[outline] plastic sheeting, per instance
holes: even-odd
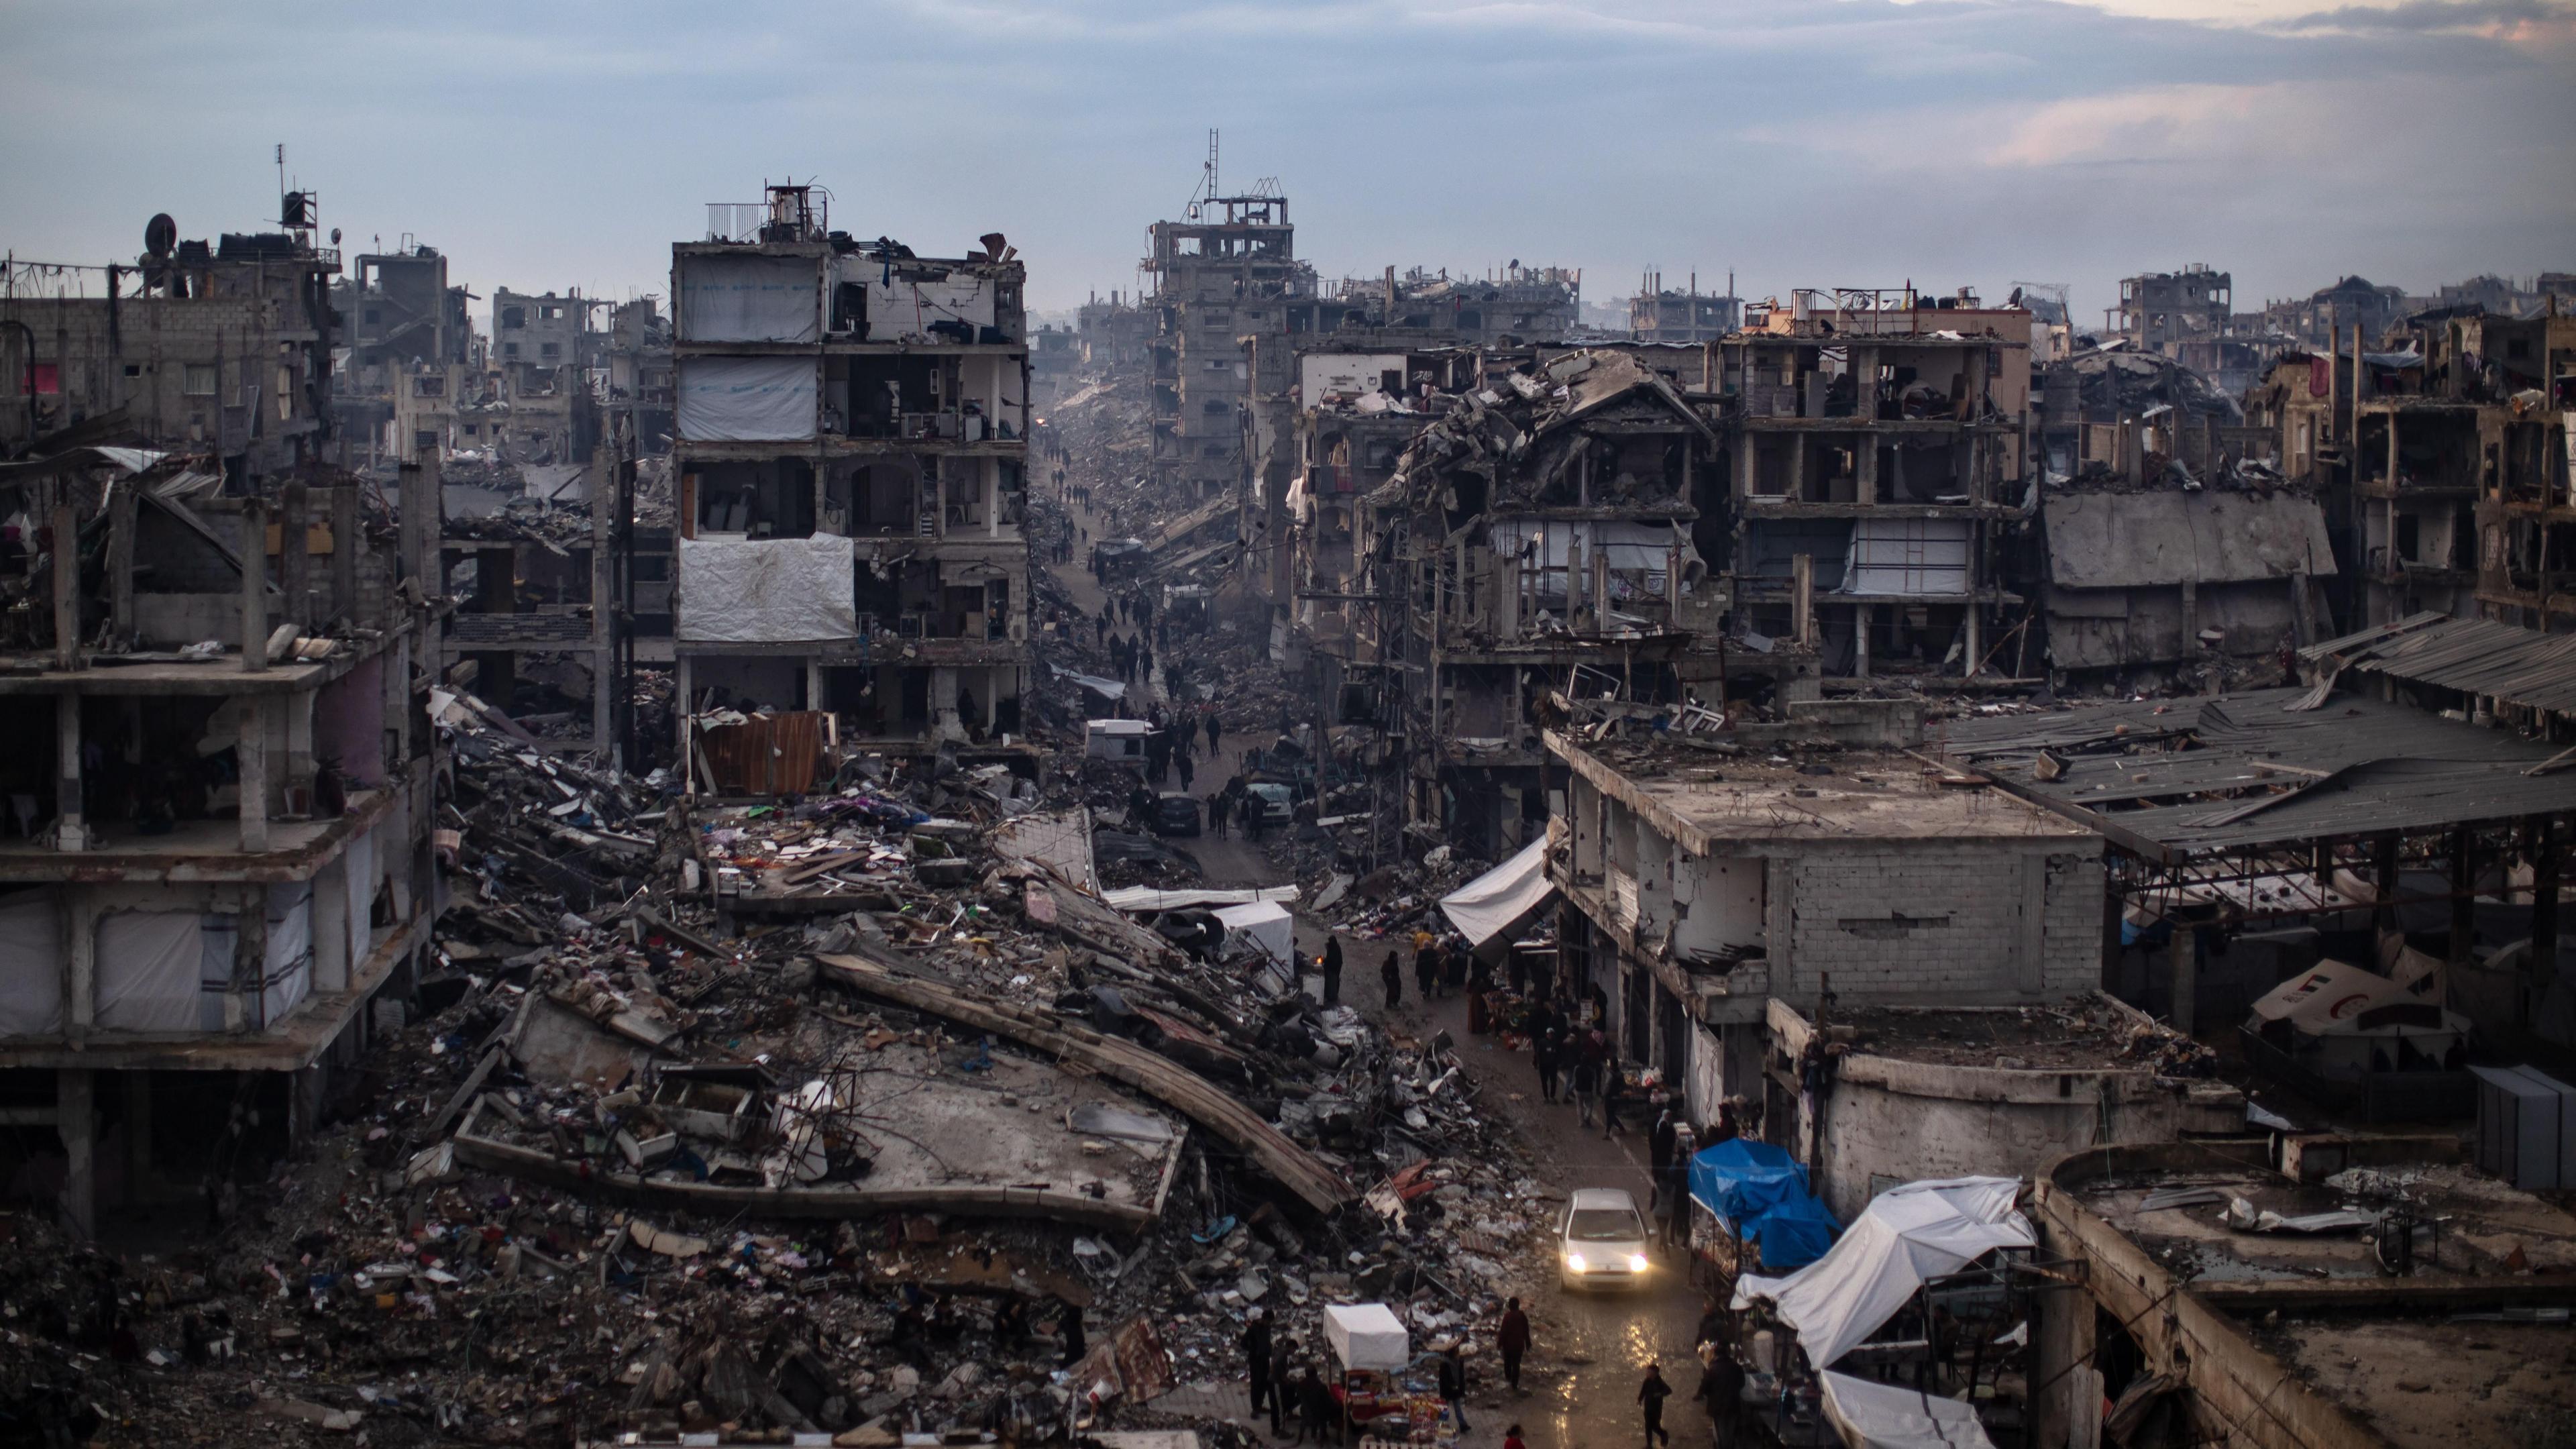
[[[1796,1330],[1811,1365],[1825,1369],[1879,1329],[1914,1296],[1928,1278],[1955,1273],[1997,1248],[2036,1246],[2034,1231],[2013,1205],[2022,1184],[2014,1178],[1971,1177],[1917,1182],[1893,1188],[1874,1199],[1835,1246],[1808,1267],[1784,1277],[1742,1276],[1732,1303],[1741,1310],[1758,1298],[1771,1299],[1781,1321]]]
[[[1507,942],[1511,933],[1555,898],[1555,889],[1546,868],[1548,838],[1543,835],[1499,866],[1440,899],[1442,912],[1480,955],[1495,943]]]
[[[55,1035],[62,1030],[61,960],[56,895],[52,890],[35,890],[17,894],[0,905],[0,1037]]]
[[[852,539],[824,534],[810,538],[733,541],[677,539],[678,637],[690,643],[807,643],[854,639],[857,631],[854,585],[855,555]]]
[[[1805,1167],[1778,1146],[1738,1137],[1695,1153],[1688,1164],[1690,1195],[1749,1242],[1759,1243],[1762,1264],[1778,1272],[1803,1267],[1828,1251],[1839,1228],[1828,1209],[1812,1195]]]
[[[1497,553],[1517,553],[1530,543],[1525,567],[1562,572],[1569,564],[1572,545],[1579,540],[1585,549],[1586,569],[1594,552],[1606,552],[1612,573],[1647,576],[1649,589],[1661,591],[1674,544],[1680,547],[1685,583],[1694,583],[1706,573],[1706,566],[1687,535],[1674,525],[1616,521],[1547,521],[1506,518],[1494,519],[1488,532]]]
[[[1877,1383],[1827,1371],[1821,1375],[1823,1410],[1847,1449],[1994,1449],[1991,1440],[1970,1404],[1897,1385]]]
[[[1411,1361],[1409,1332],[1399,1318],[1382,1302],[1345,1305],[1327,1305],[1324,1310],[1324,1330],[1327,1346],[1343,1367],[1356,1370],[1396,1371]]]
[[[1293,918],[1285,907],[1275,902],[1255,902],[1219,908],[1212,913],[1226,928],[1229,940],[1239,933],[1257,943],[1272,960],[1284,965],[1290,963],[1294,955]]]
[[[352,836],[344,856],[348,895],[347,909],[344,913],[348,940],[346,961],[350,979],[355,981],[372,949],[372,905],[377,883],[376,844],[373,830]]]
[[[748,255],[693,254],[685,258],[680,274],[679,335],[690,342],[758,342],[811,343],[818,340],[818,267],[813,258]]]
[[[1862,595],[1894,595],[1908,597],[1964,597],[1969,591],[1969,523],[1964,519],[1864,518],[1853,523],[1849,569],[1839,592]]]
[[[210,1010],[215,1028],[222,1025],[220,998],[209,998],[200,987],[204,952],[201,912],[189,911],[117,911],[99,917],[96,929],[96,1024],[106,1030],[174,1033],[207,1030]],[[224,981],[230,978],[228,959]]]
[[[677,419],[682,438],[695,442],[758,441],[797,441],[814,439],[817,428],[817,363],[813,357],[691,357],[680,360],[677,371]]]

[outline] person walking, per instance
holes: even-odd
[[[1325,1383],[1319,1378],[1313,1365],[1309,1362],[1300,1381],[1301,1425],[1296,1443],[1304,1444],[1310,1434],[1319,1446],[1329,1440],[1337,1445],[1340,1441],[1338,1430],[1339,1406]]]
[[[1419,995],[1427,1003],[1435,997],[1438,977],[1438,962],[1436,942],[1418,941],[1415,958],[1415,977]]]
[[[1320,966],[1323,982],[1323,1004],[1328,1007],[1338,1004],[1343,964],[1343,955],[1337,935],[1328,935],[1327,944],[1322,954]]]
[[[1528,1449],[1522,1437],[1522,1426],[1515,1422],[1507,1428],[1503,1449]]]
[[[1211,759],[1215,757],[1220,745],[1222,726],[1214,705],[1211,700],[1207,705],[1204,720],[1204,727]]]
[[[1269,1366],[1269,1378],[1272,1388],[1270,1403],[1271,1432],[1274,1438],[1284,1436],[1289,1412],[1288,1398],[1294,1387],[1291,1378],[1291,1367],[1294,1360],[1294,1342],[1283,1338],[1273,1344]]]
[[[1207,799],[1207,810],[1211,828],[1218,839],[1228,839],[1229,827],[1229,802],[1224,792],[1214,790]]]
[[[1257,1307],[1250,1311],[1240,1342],[1245,1355],[1251,1394],[1250,1407],[1252,1413],[1258,1416],[1266,1406],[1271,1407],[1276,1422],[1277,1387],[1271,1377],[1274,1347],[1271,1326],[1263,1310]]]
[[[1530,1325],[1517,1296],[1507,1299],[1506,1310],[1499,1325],[1498,1346],[1503,1364],[1506,1383],[1515,1395],[1521,1392],[1520,1376],[1521,1366],[1531,1340]]]
[[[1191,791],[1195,773],[1195,767],[1188,750],[1184,748],[1179,751],[1175,760],[1181,790],[1186,793]],[[1189,738],[1186,734],[1179,737],[1183,739]]]
[[[1742,1394],[1746,1379],[1746,1373],[1725,1343],[1719,1342],[1703,1351],[1703,1376],[1697,1392],[1711,1421],[1712,1435],[1716,1449],[1732,1449],[1737,1442],[1740,1428]]]
[[[1624,1075],[1615,1057],[1605,1057],[1599,1079],[1599,1106],[1603,1122],[1605,1140],[1621,1135],[1620,1114],[1625,1093]]]
[[[1452,1339],[1441,1352],[1437,1366],[1438,1393],[1443,1405],[1444,1413],[1452,1418],[1458,1431],[1462,1434],[1472,1431],[1462,1410],[1465,1388],[1465,1370],[1458,1342]]]
[[[1556,1100],[1554,1077],[1556,1043],[1552,1031],[1543,1031],[1532,1039],[1532,1065],[1538,1079],[1543,1102],[1552,1103]]]
[[[1659,1442],[1668,1446],[1672,1438],[1661,1422],[1664,1403],[1673,1390],[1661,1376],[1659,1363],[1649,1363],[1635,1401],[1641,1406],[1646,1443],[1650,1448]]]
[[[1569,1085],[1569,1092],[1578,1108],[1579,1126],[1587,1128],[1591,1126],[1600,1066],[1586,1053],[1577,1057]]]
[[[1391,1013],[1401,1005],[1402,976],[1398,951],[1390,947],[1382,963],[1381,978],[1385,1009]]]

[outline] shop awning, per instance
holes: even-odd
[[[1970,1404],[1899,1385],[1878,1383],[1832,1372],[1821,1373],[1823,1408],[1847,1449],[1994,1449],[1991,1440]]]

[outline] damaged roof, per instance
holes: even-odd
[[[2576,771],[2532,774],[2553,752],[2513,735],[2346,693],[2334,693],[2310,708],[2311,688],[2280,688],[2222,697],[2138,701],[1953,722],[1943,749],[1952,761],[1972,764],[2009,790],[2093,827],[2138,854],[2169,863],[2209,853],[2387,831],[2414,831],[2576,812]]]
[[[2495,621],[2458,619],[2438,612],[2426,612],[2306,647],[2299,652],[2303,663],[2387,676],[2399,680],[2496,698],[2510,705],[2555,712],[2576,712],[2576,635],[2552,635]]]

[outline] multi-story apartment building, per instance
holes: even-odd
[[[1297,333],[1360,329],[1412,334],[1460,345],[1506,347],[1558,340],[1579,328],[1581,305],[1581,275],[1577,269],[1525,266],[1516,261],[1482,278],[1415,267],[1400,274],[1389,266],[1382,278],[1347,278],[1317,304],[1311,318],[1292,308],[1290,330]]]
[[[678,690],[694,709],[712,702],[835,713],[842,746],[922,751],[947,740],[992,740],[1016,730],[1028,661],[1029,553],[1023,526],[1028,428],[1024,268],[998,235],[960,259],[928,259],[892,242],[862,244],[828,230],[824,196],[804,186],[773,186],[761,205],[722,208],[709,240],[674,244],[677,518],[673,611]]]
[[[1296,258],[1287,199],[1280,195],[1208,197],[1195,220],[1154,223],[1142,267],[1156,279],[1157,332],[1152,347],[1155,388],[1153,467],[1158,478],[1177,481],[1193,497],[1243,496],[1252,521],[1265,525],[1273,521],[1252,491],[1251,414],[1256,393],[1285,398],[1285,382],[1263,390],[1253,386],[1256,363],[1284,372],[1291,305],[1316,301],[1318,288],[1314,270]]]
[[[1731,563],[1738,614],[1759,633],[1816,647],[1828,676],[1867,677],[1890,667],[1952,677],[1980,672],[1998,610],[2016,601],[1998,575],[1998,526],[2023,507],[2030,383],[2028,311],[1984,306],[1971,294],[1933,299],[1908,288],[1800,291],[1718,345],[1737,532]]]
[[[424,647],[436,535],[436,485],[404,487],[399,552],[371,544],[360,480],[321,461],[332,412],[328,286],[338,260],[301,234],[176,245],[159,227],[140,295],[14,299],[2,309],[37,355],[8,354],[4,380],[38,406],[12,413],[10,506],[38,521],[25,550],[0,563],[0,593],[15,602],[0,633],[0,734],[17,746],[0,766],[0,792],[19,806],[0,827],[0,1099],[18,1151],[51,1158],[34,1133],[52,1129],[64,1216],[85,1232],[99,1207],[228,1199],[225,1187],[301,1137],[378,1026],[370,1002],[418,978],[437,905],[431,790],[438,773]]]

